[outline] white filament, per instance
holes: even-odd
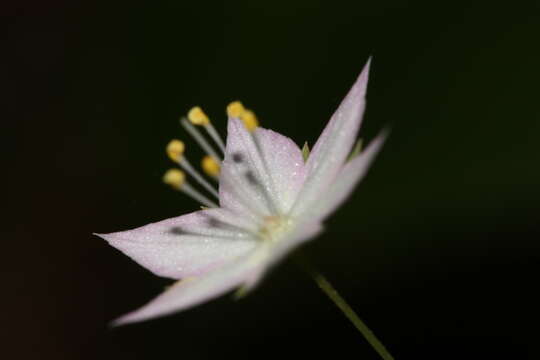
[[[208,124],[204,126],[206,130],[210,136],[218,146],[224,154],[225,150],[225,147],[224,143],[219,134],[215,129],[211,123],[208,123]]]
[[[215,158],[221,166],[220,158],[221,159],[205,139],[197,128],[189,122],[186,118],[182,118],[181,123],[182,125],[190,134],[203,149],[207,154]]]
[[[212,207],[217,208],[218,206],[217,204],[206,197],[199,192],[186,182],[178,189],[194,199],[200,203],[208,207]]]
[[[214,196],[219,199],[219,195],[218,193],[213,186],[204,179],[202,175],[200,175],[198,171],[194,168],[184,156],[181,156],[177,161],[180,166],[188,173],[201,185],[207,190]]]

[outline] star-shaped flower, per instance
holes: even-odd
[[[178,141],[169,143],[169,155],[210,192],[218,195],[219,206],[187,184],[182,171],[172,170],[165,177],[165,181],[191,195],[208,207],[201,210],[127,231],[99,235],[137,262],[157,275],[179,280],[145,306],[118,319],[116,325],[144,320],[184,310],[237,288],[244,292],[253,288],[271,266],[295,248],[319,234],[323,228],[322,223],[347,197],[364,174],[383,143],[384,135],[379,135],[365,150],[348,160],[357,136],[365,107],[365,97],[369,68],[369,61],[354,85],[328,123],[305,162],[302,150],[290,139],[273,131],[260,128],[254,115],[239,103],[229,105],[228,135],[225,146],[200,108],[193,108],[189,115],[190,122],[184,119],[184,125],[210,155],[202,163],[207,173],[219,176],[219,194],[183,157],[184,144]],[[224,150],[224,158],[221,164],[216,154],[193,125],[204,126],[217,145]]]

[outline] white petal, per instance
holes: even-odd
[[[255,227],[242,219],[223,209],[210,209],[192,213],[178,217],[151,224],[132,230],[107,234],[97,234],[112,245],[143,266],[158,275],[175,279],[202,274],[212,270],[226,262],[244,254],[256,247],[257,240],[252,237],[250,231],[256,231]]]
[[[227,142],[225,157],[222,166],[222,172],[220,176],[220,205],[241,214],[251,215],[259,218],[288,210],[294,201],[299,190],[303,183],[305,171],[301,151],[293,141],[279,134],[269,130],[259,128],[253,133],[248,132],[242,122],[235,118],[229,119]]]
[[[316,219],[322,221],[344,202],[348,196],[367,172],[372,162],[380,150],[388,134],[387,131],[384,131],[375,138],[366,149],[353,159],[348,162],[338,174],[327,192],[324,193],[314,207],[308,209],[307,216],[312,219]]]
[[[246,255],[198,278],[188,278],[177,282],[157,297],[141,308],[133,312],[127,314],[116,320],[113,324],[118,325],[140,321],[162,316],[187,309],[225,293],[240,285],[244,282],[249,280],[257,270],[258,264],[252,261],[252,253]]]
[[[293,204],[304,182],[306,172],[303,158],[301,150],[291,139],[271,130],[260,128],[256,128],[255,134],[262,150],[262,154],[268,168],[274,191],[282,213],[287,212]]]
[[[300,193],[293,207],[292,214],[298,216],[314,205],[321,193],[325,191],[334,179],[344,163],[355,141],[361,122],[365,107],[365,96],[368,79],[369,65],[369,60],[362,72],[353,86],[332,117],[314,146],[306,164],[307,176],[304,187]]]

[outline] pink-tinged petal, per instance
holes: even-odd
[[[252,216],[255,218],[270,215],[272,211],[271,204],[268,197],[265,192],[268,187],[268,175],[263,167],[257,148],[252,136],[245,128],[241,121],[235,118],[229,118],[228,125],[227,141],[224,160],[222,164],[219,183],[220,206],[231,210],[237,213]]]
[[[304,162],[301,150],[291,139],[271,130],[260,128],[255,129],[255,135],[262,151],[262,155],[268,168],[271,178],[276,197],[280,205],[281,212],[287,212],[293,204],[303,184],[306,175]]]
[[[313,148],[306,164],[307,177],[304,186],[293,207],[292,214],[298,216],[314,205],[321,193],[325,192],[334,179],[344,163],[357,137],[365,107],[365,96],[367,85],[370,61],[369,60],[357,80],[328,123]]]
[[[382,147],[388,134],[388,131],[383,131],[370,143],[368,147],[357,156],[348,162],[338,174],[335,180],[329,188],[328,192],[324,193],[314,207],[308,210],[307,216],[312,219],[316,219],[322,221],[344,202],[358,183],[366,174],[372,162]]]
[[[242,122],[235,118],[230,118],[228,126],[227,146],[220,176],[220,205],[237,213],[262,218],[278,211],[284,212],[289,209],[302,185],[304,178],[304,166],[301,152],[297,145],[290,139],[272,131],[259,128],[253,133],[248,132]]]
[[[141,308],[125,315],[113,322],[114,325],[119,325],[147,320],[153,318],[159,317],[184,310],[207,301],[225,293],[239,286],[250,279],[256,271],[258,264],[252,261],[252,252],[232,262],[229,262],[221,267],[198,278],[187,278],[177,282],[157,297]]]
[[[216,268],[227,262],[252,250],[257,244],[257,240],[253,238],[251,231],[257,230],[254,226],[228,211],[223,209],[211,209],[194,212],[189,214],[155,223],[131,230],[107,234],[97,234],[112,245],[137,262],[157,275],[175,279],[203,274]]]
[[[268,215],[268,209],[265,200],[259,198],[259,194],[253,193],[254,189],[251,188],[237,168],[233,166],[229,166],[230,160],[224,160],[222,164],[219,177],[219,199],[220,207],[230,211],[253,222],[260,222],[263,217]]]

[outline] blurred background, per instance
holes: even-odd
[[[301,144],[314,141],[366,62],[373,55],[367,110],[361,136],[368,141],[384,126],[391,125],[392,133],[374,166],[348,202],[328,221],[326,232],[303,249],[398,359],[538,359],[538,289],[540,180],[538,91],[540,54],[537,2],[329,1],[270,1],[184,2],[179,0],[147,2],[65,1],[25,1],[2,5],[2,66],[3,102],[2,141],[4,194],[2,358],[9,359],[181,359],[277,357],[378,359],[377,355],[312,281],[288,260],[278,265],[252,295],[236,303],[229,295],[175,316],[111,330],[107,322],[155,297],[170,281],[156,277],[91,233],[125,230],[194,210],[198,204],[161,184],[162,173],[171,166],[163,148],[172,137],[188,138],[177,121],[193,105],[201,105],[224,135],[226,105],[237,98],[256,111],[263,126],[281,132]],[[190,140],[186,140],[194,162],[202,155]]]

